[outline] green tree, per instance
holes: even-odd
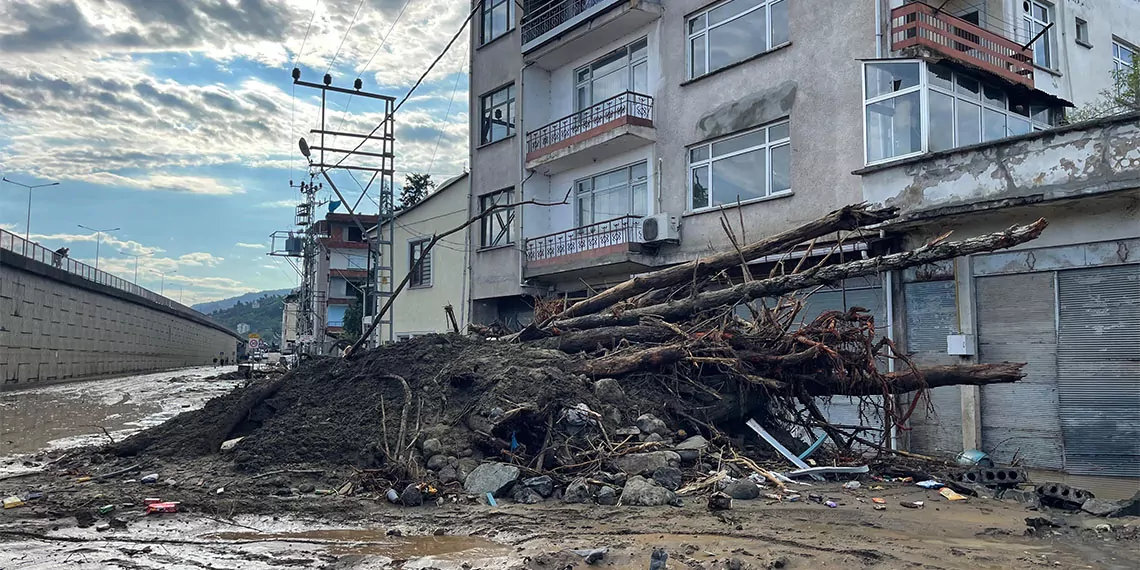
[[[412,206],[424,199],[436,186],[435,182],[431,178],[430,174],[410,173],[405,176],[405,182],[401,191],[400,200],[403,208],[407,208]]]
[[[1103,118],[1131,112],[1140,111],[1140,64],[1135,64],[1131,67],[1122,67],[1112,72],[1113,84],[1111,88],[1102,91],[1096,100],[1078,109],[1069,111],[1066,115],[1067,122],[1072,123]]]
[[[345,312],[344,319],[342,338],[355,342],[361,336],[362,332],[363,304],[359,298],[350,303]]]

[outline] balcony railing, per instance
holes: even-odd
[[[913,2],[894,9],[891,13],[891,31],[892,51],[920,45],[925,46],[951,58],[959,60],[996,74],[1008,80],[1034,87],[1033,53],[1031,48],[1024,48],[1017,42],[962,19],[940,11],[935,7],[919,2]]]
[[[613,2],[613,0],[552,0],[536,8],[530,8],[522,23],[522,44],[524,45],[540,37],[596,5]]]
[[[597,250],[617,245],[642,242],[640,216],[628,215],[617,218],[526,240],[525,249],[528,261],[540,261]]]
[[[650,96],[628,91],[605,100],[588,108],[553,122],[529,133],[527,137],[527,154],[570,140],[576,136],[582,135],[593,129],[622,118],[628,118],[647,126],[652,126],[653,100]]]
[[[194,312],[192,309],[128,281],[65,256],[60,255],[34,242],[26,240],[5,230],[0,230],[0,248],[54,267],[92,282],[130,293],[161,305],[187,312]]]

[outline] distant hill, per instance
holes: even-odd
[[[256,333],[269,344],[278,344],[280,337],[284,294],[275,292],[261,292],[259,297],[246,301],[236,300],[232,306],[207,314],[210,318],[237,332],[239,325],[244,323],[250,327],[245,334]]]
[[[238,302],[249,303],[259,299],[264,296],[282,296],[289,293],[292,289],[275,290],[248,293],[240,296],[225,299],[217,301],[202,303],[194,305],[191,308],[205,314],[208,314],[235,306]]]

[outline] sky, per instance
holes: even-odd
[[[296,140],[319,125],[320,91],[292,85],[291,70],[297,65],[304,80],[319,83],[327,70],[336,86],[349,87],[358,76],[367,90],[402,98],[465,22],[468,3],[451,0],[0,0],[0,161],[0,176],[27,185],[60,183],[31,191],[30,238],[50,248],[69,247],[71,257],[95,266],[97,246],[99,268],[131,280],[139,284],[188,305],[254,291],[295,287],[300,278],[284,258],[268,256],[271,232],[292,229],[300,193],[289,185],[309,178]],[[409,172],[429,172],[438,183],[465,170],[467,158],[467,34],[466,30],[396,115],[396,182]],[[368,133],[380,122],[382,107],[367,98],[330,94],[326,121],[330,130]],[[30,191],[21,186],[0,182],[0,228],[24,236]],[[332,178],[348,199],[355,202],[368,178],[339,170]],[[359,208],[375,214],[375,187]],[[360,141],[341,138],[334,145],[342,148]],[[80,226],[96,229],[120,228],[103,235]]]

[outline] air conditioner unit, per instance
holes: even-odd
[[[641,229],[641,243],[647,243],[676,242],[680,241],[679,217],[667,214],[657,214],[652,216],[647,217],[640,219]]]

